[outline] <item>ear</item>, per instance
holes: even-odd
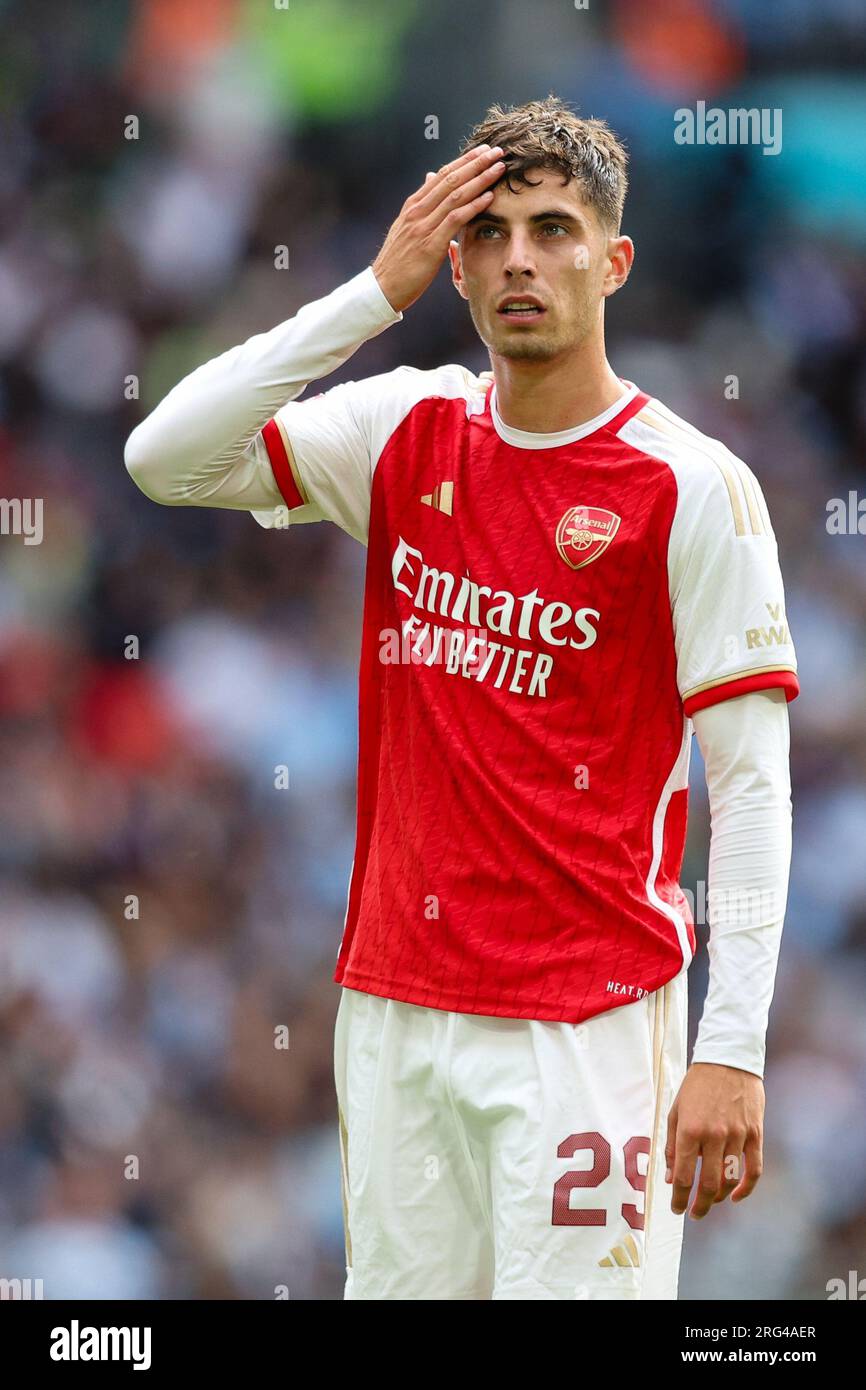
[[[607,268],[602,287],[603,297],[609,297],[624,285],[629,275],[634,261],[635,251],[634,244],[628,236],[618,236],[609,240],[607,250]]]
[[[452,282],[463,299],[469,299],[465,284],[462,267],[462,259],[459,241],[454,239],[447,244],[452,276]]]

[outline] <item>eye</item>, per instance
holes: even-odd
[[[562,224],[546,223],[543,228],[544,232],[553,231],[561,232],[567,236],[567,229]]]
[[[485,233],[498,233],[499,229],[492,224],[486,224],[478,228],[476,232],[477,237],[481,238],[485,237]]]

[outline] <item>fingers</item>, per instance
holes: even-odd
[[[459,177],[467,171],[482,167],[486,163],[498,158],[504,153],[502,146],[491,147],[485,144],[469,150],[441,168],[436,172],[435,177],[447,182],[449,178],[453,183],[453,177]]]
[[[723,1164],[725,1153],[725,1141],[721,1138],[714,1138],[704,1143],[701,1149],[700,1174],[697,1193],[689,1213],[692,1218],[699,1219],[705,1216],[715,1202],[723,1182]]]
[[[476,197],[503,173],[506,164],[498,158],[503,152],[500,147],[486,148],[470,152],[425,179],[425,184],[414,197],[417,209],[425,216],[438,209],[446,213]]]
[[[700,1162],[698,1188],[688,1215],[694,1219],[702,1219],[714,1205],[729,1198],[734,1202],[741,1201],[754,1190],[762,1171],[761,1136],[750,1138],[744,1145],[741,1139],[733,1136],[723,1139],[708,1136],[701,1140],[687,1134],[682,1128],[677,1132],[673,1162],[666,1152],[673,1179],[672,1210],[679,1215],[686,1211],[695,1178],[698,1158]],[[743,1161],[741,1177],[741,1153]]]
[[[451,201],[457,206],[461,205],[467,198],[474,199],[485,192],[492,191],[492,186],[502,175],[506,167],[504,161],[498,161],[480,171],[477,175],[461,185],[458,189],[453,190],[445,202]]]
[[[665,1182],[673,1183],[677,1159],[677,1149],[678,1119],[677,1106],[675,1102],[670,1111],[668,1117],[665,1149],[666,1169]],[[672,1191],[672,1210],[677,1211],[681,1209],[675,1204],[677,1199],[674,1191]],[[689,1192],[691,1184],[689,1183]]]
[[[694,1180],[698,1156],[696,1153],[689,1165],[684,1163],[675,1170],[672,1185],[672,1195],[671,1210],[676,1214],[682,1214],[686,1211]]]
[[[463,206],[455,207],[445,216],[439,226],[445,233],[448,239],[453,238],[460,228],[470,221],[488,205],[494,196],[491,190],[483,192],[469,203]]]
[[[443,166],[437,171],[427,172],[424,185],[407,199],[408,205],[424,202],[431,180],[438,183],[443,181],[449,174],[459,174],[460,170],[470,165],[478,163],[487,147],[479,147],[478,150],[468,151],[450,163]]]
[[[736,1188],[741,1178],[742,1158],[742,1143],[736,1141],[731,1137],[725,1145],[722,1176],[719,1190],[713,1202],[718,1203],[727,1199]]]
[[[763,1168],[761,1135],[749,1135],[743,1148],[743,1176],[731,1195],[731,1202],[738,1202],[749,1196],[754,1189],[761,1175]]]
[[[667,1162],[672,1180],[672,1195],[671,1210],[677,1214],[682,1214],[686,1210],[694,1179],[700,1151],[700,1147],[697,1139],[684,1130],[682,1126],[677,1126],[673,1151]]]

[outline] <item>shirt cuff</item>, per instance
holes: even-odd
[[[800,689],[797,673],[790,666],[752,671],[732,677],[721,677],[716,681],[708,682],[683,696],[683,705],[686,716],[690,717],[697,711],[736,697],[752,692],[773,688],[783,688],[788,702],[796,698]]]

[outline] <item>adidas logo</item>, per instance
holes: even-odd
[[[607,1256],[598,1262],[600,1267],[640,1267],[640,1250],[633,1236],[629,1234],[622,1243],[614,1247]]]
[[[432,493],[420,496],[421,503],[432,507],[450,516],[453,514],[453,499],[454,485],[453,481],[445,481],[437,484]]]

